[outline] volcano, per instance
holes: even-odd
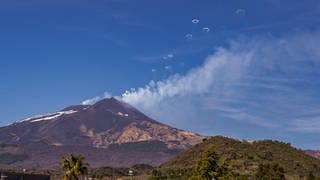
[[[135,164],[147,164],[156,165],[160,164],[192,146],[201,142],[203,137],[195,133],[178,129],[155,121],[132,106],[122,101],[115,98],[110,98],[99,101],[92,105],[74,105],[63,109],[57,112],[31,117],[4,127],[0,127],[0,166],[8,167],[41,168],[54,169],[59,167],[61,158],[71,153],[80,154],[86,157],[86,161],[93,167],[108,166],[131,166]]]

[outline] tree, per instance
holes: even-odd
[[[68,157],[64,157],[62,160],[62,168],[64,172],[63,173],[63,180],[78,180],[82,179],[82,177],[88,173],[88,164],[84,162],[85,158],[84,157],[80,155],[76,156],[77,155],[70,154],[70,156]]]
[[[283,180],[285,179],[285,175],[284,170],[279,164],[275,163],[269,164],[269,163],[267,164],[259,164],[259,167],[257,172],[255,176],[256,176],[256,179],[263,180]]]
[[[227,163],[225,163],[221,165],[218,164],[219,158],[218,154],[215,151],[214,147],[210,146],[203,154],[201,158],[198,160],[194,169],[193,176],[189,179],[194,180],[203,180],[222,179],[232,179],[233,176],[234,178],[234,173],[227,168]]]

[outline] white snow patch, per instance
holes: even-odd
[[[72,114],[77,112],[78,111],[70,110],[68,111],[62,111],[58,112],[45,115],[41,116],[37,116],[32,118],[25,119],[24,121],[37,122],[41,121],[54,119],[63,115]]]
[[[53,143],[50,145],[57,146],[62,146],[64,144],[60,143]]]
[[[127,117],[130,116],[126,113],[118,112],[117,115],[123,117]]]

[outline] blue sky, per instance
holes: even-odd
[[[316,0],[301,1],[297,0],[248,0],[240,1],[204,0],[199,2],[191,0],[161,1],[139,0],[96,0],[92,1],[80,0],[55,1],[41,0],[12,0],[0,2],[0,97],[2,101],[0,112],[0,121],[2,125],[37,114],[56,111],[72,104],[91,103],[98,99],[112,95],[137,107],[147,114],[161,122],[180,128],[195,131],[201,134],[210,135],[220,134],[237,138],[254,139],[272,138],[290,142],[298,147],[320,149],[320,82],[319,78],[320,58],[320,2]]]

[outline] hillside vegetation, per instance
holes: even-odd
[[[185,169],[192,169],[202,155],[209,147],[213,146],[218,154],[220,164],[227,163],[230,170],[241,175],[244,177],[253,177],[257,172],[259,168],[259,165],[275,163],[284,169],[285,176],[287,179],[302,178],[306,178],[311,175],[316,177],[320,177],[320,160],[317,159],[306,154],[301,150],[296,149],[289,144],[277,141],[268,140],[251,142],[235,140],[233,139],[220,136],[217,136],[206,139],[201,143],[180,154],[175,158],[168,161],[160,166],[159,171],[170,170],[177,170],[180,172],[189,172]]]

